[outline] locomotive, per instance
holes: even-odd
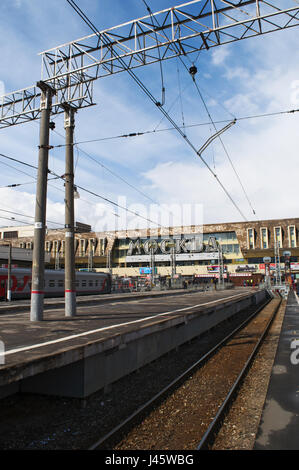
[[[109,273],[97,272],[84,272],[76,271],[76,295],[100,294],[111,293],[111,276]],[[11,271],[11,299],[21,299],[30,298],[31,294],[31,278],[32,274],[31,269],[25,268],[13,268]],[[65,292],[64,285],[64,279],[65,275],[64,270],[45,270],[44,279],[44,297],[59,297],[64,296]],[[7,289],[8,268],[0,268],[0,300],[6,300]]]

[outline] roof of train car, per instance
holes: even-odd
[[[92,277],[96,275],[106,275],[109,273],[102,272],[98,272],[80,271],[76,271],[76,275],[80,274],[79,275],[88,277],[88,276]],[[57,275],[64,275],[65,270],[56,270],[46,269],[44,274],[49,274],[54,276]],[[27,273],[31,273],[32,270],[29,268],[11,268],[11,273],[22,273],[20,272]],[[2,272],[6,273],[8,270],[8,268],[2,268],[1,266],[0,270],[0,274]]]

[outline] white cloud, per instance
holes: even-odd
[[[230,54],[230,50],[225,46],[221,46],[223,47],[216,48],[212,53],[212,64],[217,66],[222,65],[229,56]]]
[[[250,74],[248,70],[243,67],[237,66],[239,67],[227,67],[225,72],[223,76],[229,80],[231,80],[237,78],[242,80],[247,79],[250,77]]]

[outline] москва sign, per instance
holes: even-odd
[[[161,240],[149,239],[143,242],[139,239],[130,241],[129,247],[127,252],[126,261],[131,262],[150,261],[150,256],[154,255],[156,261],[167,261],[170,259],[173,248],[175,253],[175,259],[183,261],[187,260],[214,259],[218,257],[218,248],[215,238],[210,237],[208,244],[202,244],[202,237],[194,237],[192,238],[181,238],[183,239],[166,238]]]

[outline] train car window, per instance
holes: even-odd
[[[80,284],[79,281],[76,281],[76,287],[79,287]]]
[[[89,286],[92,287],[93,285],[93,281],[91,279],[89,282]]]
[[[95,286],[98,286],[98,280],[95,280]]]
[[[58,287],[63,287],[64,285],[64,281],[62,280],[58,280]]]
[[[82,287],[86,287],[86,280],[82,280]]]
[[[55,287],[55,280],[49,280],[49,287]]]

